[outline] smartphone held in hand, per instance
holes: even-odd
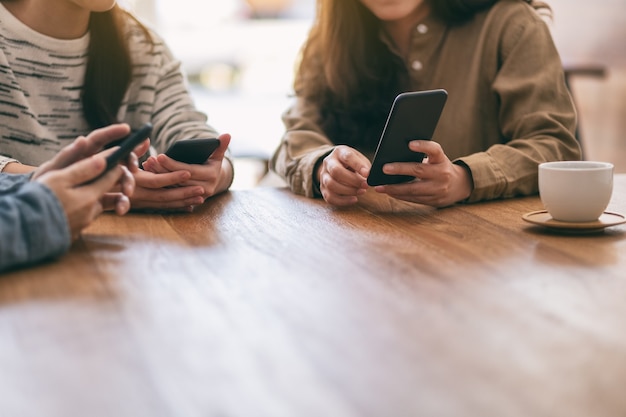
[[[220,140],[216,138],[198,138],[194,139],[187,139],[178,141],[172,144],[164,154],[177,161],[189,164],[203,164],[213,153],[220,145]]]
[[[106,172],[127,158],[136,146],[137,146],[147,138],[149,137],[152,131],[152,126],[150,123],[146,123],[138,130],[131,134],[121,141],[121,143],[115,151],[106,158],[107,165],[105,171]]]
[[[422,91],[401,93],[396,98],[393,103],[373,160],[372,166],[367,181],[370,186],[400,183],[412,180],[414,177],[403,175],[386,175],[382,169],[385,164],[396,162],[422,162],[425,154],[411,151],[408,146],[409,142],[413,140],[431,140],[447,98],[446,90],[438,89]]]

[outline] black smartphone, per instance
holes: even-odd
[[[126,159],[137,145],[150,136],[152,130],[152,126],[150,123],[146,123],[138,130],[132,133],[126,137],[110,144],[106,148],[114,147],[119,145],[119,148],[106,157],[106,168],[100,175],[86,182],[86,184],[90,184],[96,181],[106,174],[106,173],[120,162]]]
[[[409,142],[413,140],[431,140],[447,98],[447,91],[442,89],[402,93],[397,96],[392,105],[375,154],[367,181],[370,186],[399,183],[414,180],[413,176],[399,175],[388,175],[383,173],[382,168],[384,164],[395,162],[422,162],[424,154],[411,151],[408,147]]]
[[[107,165],[106,166],[105,173],[116,165],[121,161],[127,158],[134,148],[147,138],[149,137],[152,131],[152,123],[146,123],[139,129],[120,141],[120,147],[106,158]]]
[[[175,142],[169,147],[165,154],[169,157],[177,161],[189,164],[203,164],[220,145],[220,140],[216,138],[197,138],[193,139],[186,139]]]

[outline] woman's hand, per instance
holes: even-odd
[[[32,178],[34,181],[38,177],[49,171],[68,167],[74,163],[91,156],[103,150],[106,145],[110,143],[123,138],[130,133],[130,128],[128,124],[115,124],[92,131],[87,137],[83,136],[79,136],[73,142],[62,149],[51,159],[44,163],[39,167],[32,167],[35,171]],[[135,170],[137,169],[137,163],[128,165]]]
[[[190,211],[193,206],[201,204],[204,200],[203,196],[204,192],[204,188],[197,186],[181,186],[190,179],[191,175],[189,171],[179,171],[160,173],[155,173],[144,170],[140,170],[135,174],[136,188],[131,201],[133,209],[150,209],[159,210]]]
[[[90,157],[108,143],[126,136],[130,130],[128,125],[113,125],[108,127],[95,130],[86,137],[79,137],[71,144],[59,152],[55,157],[38,168],[33,175],[32,180],[43,183],[54,192],[61,204],[66,214],[72,237],[76,238],[82,229],[92,222],[103,210],[114,210],[121,215],[126,213],[130,208],[130,197],[134,190],[134,179],[130,171],[137,171],[137,157],[132,152],[127,163],[128,167],[120,165],[116,166],[100,178],[106,166],[105,157],[113,151],[111,149]],[[119,192],[110,192],[113,188],[121,190]]]
[[[376,192],[385,193],[394,198],[436,207],[443,207],[452,205],[469,197],[473,189],[473,184],[470,172],[463,167],[452,163],[445,154],[439,144],[431,141],[417,140],[409,142],[409,147],[412,151],[425,153],[428,157],[421,163],[390,163],[383,166],[383,173],[394,175],[409,175],[417,178],[409,183],[375,186]]]
[[[333,205],[338,206],[344,206],[355,204],[358,200],[358,196],[364,194],[368,187],[366,180],[371,167],[370,161],[362,154],[353,148],[343,145],[339,145],[321,162],[317,170],[316,177],[319,181],[320,190],[324,200]]]
[[[162,209],[185,210],[198,201],[197,195],[202,192],[198,188],[188,187],[175,188],[190,178],[189,172],[185,171],[169,172],[159,175],[141,170],[136,167],[132,170],[135,186],[131,201],[133,209]],[[135,148],[134,153],[138,155],[142,155],[148,151],[151,141],[147,140]]]
[[[149,157],[143,164],[144,172],[139,174],[137,178],[138,188],[133,199],[133,207],[142,208],[162,208],[186,210],[191,210],[193,206],[201,204],[208,198],[228,189],[232,181],[233,172],[230,163],[224,157],[230,142],[230,134],[219,135],[220,145],[204,164],[188,164],[176,161],[163,154]]]
[[[36,169],[32,179],[36,180],[48,172],[62,169],[91,156],[100,151],[110,143],[126,137],[130,132],[130,127],[126,124],[116,124],[92,131],[87,137],[80,136],[73,142],[64,148],[53,158]],[[110,190],[102,196],[103,210],[113,210],[120,215],[125,214],[130,208],[129,197],[133,194],[135,187],[135,180],[131,174],[138,171],[137,155],[145,152],[149,146],[149,141],[147,140],[135,148],[134,152],[130,154],[125,164],[127,169]],[[102,157],[112,153],[115,149],[109,149],[102,152]]]

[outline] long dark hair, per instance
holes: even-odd
[[[386,115],[393,99],[403,88],[408,79],[404,63],[378,38],[382,27],[381,21],[358,0],[318,0],[316,19],[303,50],[294,85],[296,94],[317,104],[321,112],[319,122],[326,135],[336,144],[348,144],[366,151],[373,150],[386,119]],[[469,18],[482,9],[490,6],[498,0],[426,0],[434,14],[449,24],[457,24]],[[537,8],[548,7],[534,0],[523,0]]]
[[[82,100],[84,115],[91,128],[95,129],[117,122],[117,114],[127,89],[132,79],[132,63],[127,38],[126,26],[130,20],[134,21],[144,33],[149,42],[152,43],[152,39],[147,28],[140,23],[133,15],[116,5],[111,9],[104,12],[92,12],[89,20],[90,41],[88,51],[88,58],[82,95]]]
[[[400,89],[399,69],[403,67],[401,60],[391,52],[379,39],[380,21],[358,0],[318,0],[316,20],[302,51],[302,59],[296,75],[294,87],[296,94],[319,104],[321,111],[319,123],[326,134],[335,144],[349,144],[360,148],[370,143],[369,136],[382,130],[381,119],[388,110],[389,103]]]

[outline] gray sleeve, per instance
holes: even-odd
[[[207,115],[197,109],[188,90],[186,78],[182,70],[180,61],[174,59],[167,47],[163,45],[164,52],[162,56],[163,60],[159,72],[159,76],[155,86],[152,122],[154,126],[153,135],[153,145],[159,153],[164,153],[172,143],[182,139],[209,137],[217,137],[218,133],[213,127],[207,124]]]
[[[36,182],[22,183],[23,179],[12,176],[0,175],[0,272],[15,267],[30,265],[41,261],[59,256],[68,250],[71,244],[71,237],[65,213],[60,203],[52,191],[43,184]],[[15,186],[10,188],[11,183]]]
[[[10,194],[15,193],[18,189],[26,183],[30,181],[30,174],[12,174],[0,173],[0,198],[6,194]]]

